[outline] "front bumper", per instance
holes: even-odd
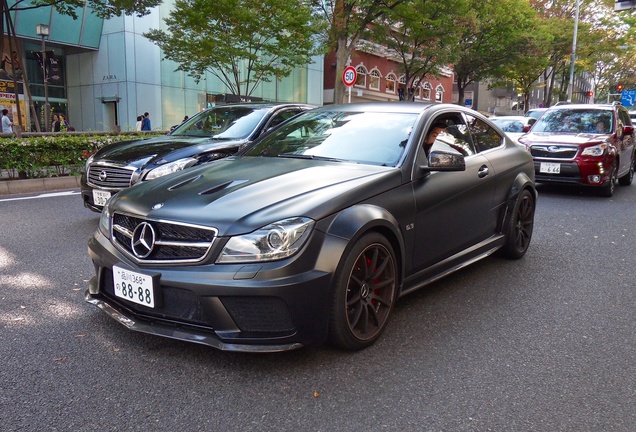
[[[89,209],[95,212],[101,213],[104,205],[99,205],[94,202],[93,192],[94,188],[87,183],[86,175],[84,173],[80,179],[81,195],[83,202],[84,206]],[[119,192],[122,189],[105,189],[103,190],[109,192],[112,196]]]
[[[89,241],[89,252],[96,269],[96,276],[91,279],[84,300],[94,305],[113,319],[132,330],[209,346],[223,350],[250,352],[278,352],[324,342],[327,336],[328,321],[332,292],[332,274],[339,258],[338,249],[342,250],[345,245],[342,240],[314,231],[309,242],[300,253],[286,260],[261,264],[256,264],[159,266],[139,268],[132,263],[99,232]],[[157,305],[153,309],[114,296],[112,268],[115,264],[124,265],[132,270],[147,273],[160,274],[156,288]],[[329,256],[321,255],[321,246],[326,242],[331,243]]]
[[[607,158],[595,160],[587,159],[583,160],[565,161],[557,159],[534,159],[535,178],[536,182],[546,183],[565,184],[588,186],[602,186],[608,182],[610,178],[610,172],[613,160]],[[557,163],[560,164],[560,172],[557,174],[541,172],[541,162]],[[593,181],[592,178],[598,178],[598,181]]]

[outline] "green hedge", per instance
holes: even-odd
[[[47,177],[65,175],[78,175],[84,170],[86,159],[100,148],[111,143],[128,140],[138,139],[140,134],[83,134],[60,133],[46,135],[17,138],[0,138],[0,170],[5,170],[10,179],[25,178]],[[147,138],[149,134],[143,134],[143,138]],[[150,136],[160,135],[154,133]]]

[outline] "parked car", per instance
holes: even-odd
[[[528,133],[518,140],[527,147],[533,157],[537,182],[556,183],[597,187],[603,196],[611,197],[615,190],[616,179],[622,185],[632,184],[635,160],[634,129],[627,110],[619,104],[605,104],[564,105],[552,107],[544,113]]]
[[[529,131],[532,126],[536,121],[536,119],[532,117],[520,116],[495,116],[488,118],[496,125],[512,139],[516,142],[524,134]]]
[[[139,182],[154,179],[169,173],[234,154],[242,147],[286,120],[303,111],[314,108],[310,105],[290,103],[247,103],[243,104],[221,105],[202,111],[177,126],[168,135],[152,138],[121,142],[103,147],[87,160],[85,173],[81,179],[82,198],[85,206],[93,211],[100,212],[107,201],[112,195]]]
[[[477,112],[452,104],[380,103],[329,106],[302,113],[233,156],[176,173],[126,189],[109,200],[88,247],[96,271],[84,298],[129,329],[235,351],[281,351],[327,341],[338,347],[355,351],[375,343],[385,327],[397,299],[497,251],[514,260],[525,255],[532,237],[536,198],[532,157]],[[424,136],[441,122],[445,127],[425,155]]]
[[[531,117],[537,119],[548,109],[546,108],[535,108],[527,111],[525,114],[526,117]]]

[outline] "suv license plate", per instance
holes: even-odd
[[[543,173],[556,174],[560,174],[560,164],[558,163],[552,163],[542,162],[540,165],[540,172]]]
[[[117,297],[151,308],[155,307],[154,290],[153,277],[142,273],[135,272],[119,267],[116,264],[113,268],[114,292]]]
[[[108,200],[111,196],[111,193],[107,191],[95,190],[92,191],[92,192],[94,204],[98,206],[104,206]]]

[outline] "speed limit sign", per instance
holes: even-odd
[[[356,70],[353,66],[349,66],[344,69],[342,77],[344,85],[348,87],[352,86],[356,81],[357,79],[357,74]]]

